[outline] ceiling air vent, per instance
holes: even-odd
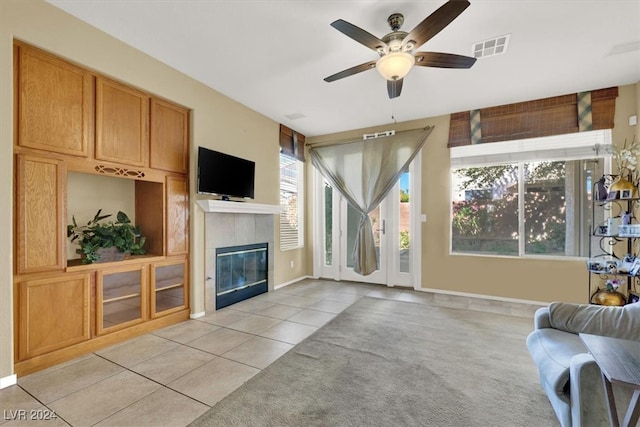
[[[499,36],[494,38],[480,42],[474,43],[472,48],[473,56],[476,58],[482,58],[495,55],[502,54],[506,52],[510,36],[510,34]]]

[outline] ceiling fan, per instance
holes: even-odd
[[[392,31],[380,39],[366,31],[346,21],[339,19],[333,22],[331,26],[351,38],[378,53],[379,58],[344,70],[325,78],[325,82],[331,82],[371,69],[376,68],[387,81],[387,90],[390,99],[400,96],[404,78],[414,65],[430,67],[468,69],[475,63],[476,58],[448,53],[430,52],[413,52],[441,31],[463,12],[471,4],[466,0],[449,0],[420,23],[409,33],[399,30],[405,20],[401,13],[395,13],[389,16],[387,21]]]

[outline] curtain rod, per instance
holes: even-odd
[[[306,146],[310,148],[322,146],[341,145],[354,143],[378,138],[376,137],[372,137],[371,135],[379,135],[378,137],[383,138],[390,136],[416,131],[424,131],[434,127],[432,126],[427,126],[425,127],[417,128],[399,131],[384,131],[373,133],[367,134],[363,134],[362,138],[360,139],[349,138],[349,139],[334,140],[322,141],[311,143],[305,143]],[[382,135],[382,134],[393,132],[393,134]]]

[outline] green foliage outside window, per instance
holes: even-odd
[[[452,208],[452,248],[454,252],[486,253],[504,255],[519,255],[519,230],[518,217],[519,201],[517,180],[518,174],[518,164],[507,165],[462,169],[454,172],[463,180],[459,188],[469,195],[468,200],[454,201]],[[566,235],[566,213],[565,162],[540,162],[525,164],[524,219],[524,236],[525,254],[553,254],[564,255]]]

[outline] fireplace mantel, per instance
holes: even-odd
[[[201,199],[196,202],[202,207],[205,212],[230,213],[261,214],[271,214],[273,215],[282,213],[282,208],[280,205],[260,204],[255,203],[239,202],[205,199]]]

